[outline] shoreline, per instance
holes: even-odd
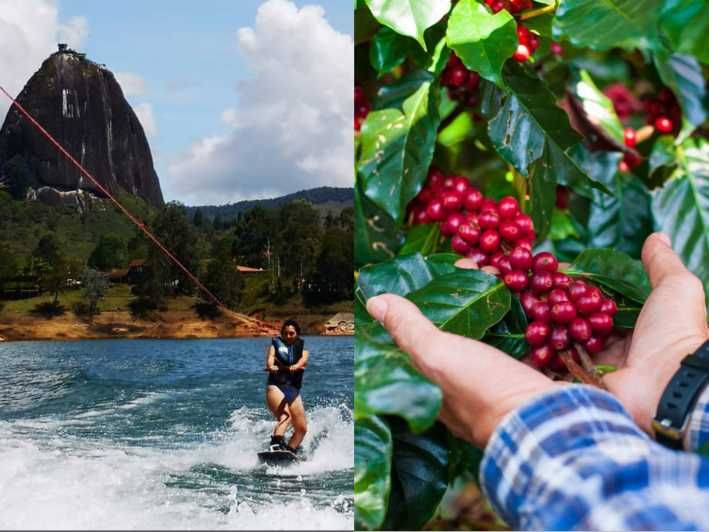
[[[70,313],[49,319],[37,318],[29,316],[0,317],[0,342],[33,341],[66,341],[112,339],[202,339],[260,337],[272,336],[278,333],[279,320],[259,320],[246,316],[232,315],[224,315],[212,320],[198,318],[193,311],[170,311],[157,313],[153,319],[135,318],[125,311],[104,311],[90,323],[79,319]],[[303,329],[303,335],[332,336],[351,336],[351,334],[325,334],[321,327],[308,326]]]

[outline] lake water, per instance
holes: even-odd
[[[274,422],[264,403],[266,338],[199,340],[114,340],[67,342],[21,342],[0,344],[0,528],[120,528],[353,529],[353,337],[305,337],[305,344],[312,354],[304,377],[303,396],[310,428],[302,447],[307,461],[283,468],[259,464],[255,453],[266,448]]]

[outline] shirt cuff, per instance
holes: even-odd
[[[604,441],[621,439],[623,447],[631,453],[639,447],[646,447],[651,440],[635,423],[615,397],[594,387],[582,385],[570,385],[542,395],[507,415],[496,429],[486,447],[480,469],[480,485],[495,509],[513,528],[538,529],[548,527],[550,523],[539,521],[538,508],[543,507],[559,516],[560,520],[555,524],[569,529],[584,512],[585,503],[581,499],[572,503],[562,495],[564,483],[571,481],[573,470],[589,464],[574,463],[574,456],[579,456],[585,448],[602,445]],[[550,508],[556,504],[569,507]]]
[[[702,452],[702,454],[709,454],[709,385],[705,385],[704,389],[701,393],[690,415],[689,422],[684,441],[684,448],[689,451],[696,452]]]

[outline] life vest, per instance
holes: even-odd
[[[280,337],[274,337],[272,340],[272,344],[275,350],[275,355],[279,363],[286,366],[290,366],[298,362],[302,357],[304,345],[304,342],[300,337],[291,345],[286,344]]]
[[[291,345],[286,344],[280,337],[273,337],[272,342],[275,351],[275,355],[279,365],[286,366],[290,366],[298,362],[302,358],[304,342],[300,337]],[[269,384],[281,385],[286,384],[293,386],[300,390],[304,371],[300,370],[294,373],[284,369],[282,369],[277,372],[269,374],[268,380]]]

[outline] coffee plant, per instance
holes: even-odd
[[[518,359],[524,359],[554,379],[598,383],[602,372],[614,370],[593,361],[611,336],[629,333],[651,288],[639,259],[642,243],[653,230],[665,231],[688,268],[699,276],[709,294],[709,150],[706,105],[709,17],[703,0],[355,0],[355,113],[354,120],[356,155],[355,215],[356,219],[355,501],[357,529],[418,529],[432,525],[443,497],[461,483],[476,480],[481,451],[452,436],[437,420],[442,400],[441,390],[418,373],[381,326],[366,313],[366,299],[388,291],[409,298],[440,329],[483,341]],[[465,256],[477,269],[455,266]]]

